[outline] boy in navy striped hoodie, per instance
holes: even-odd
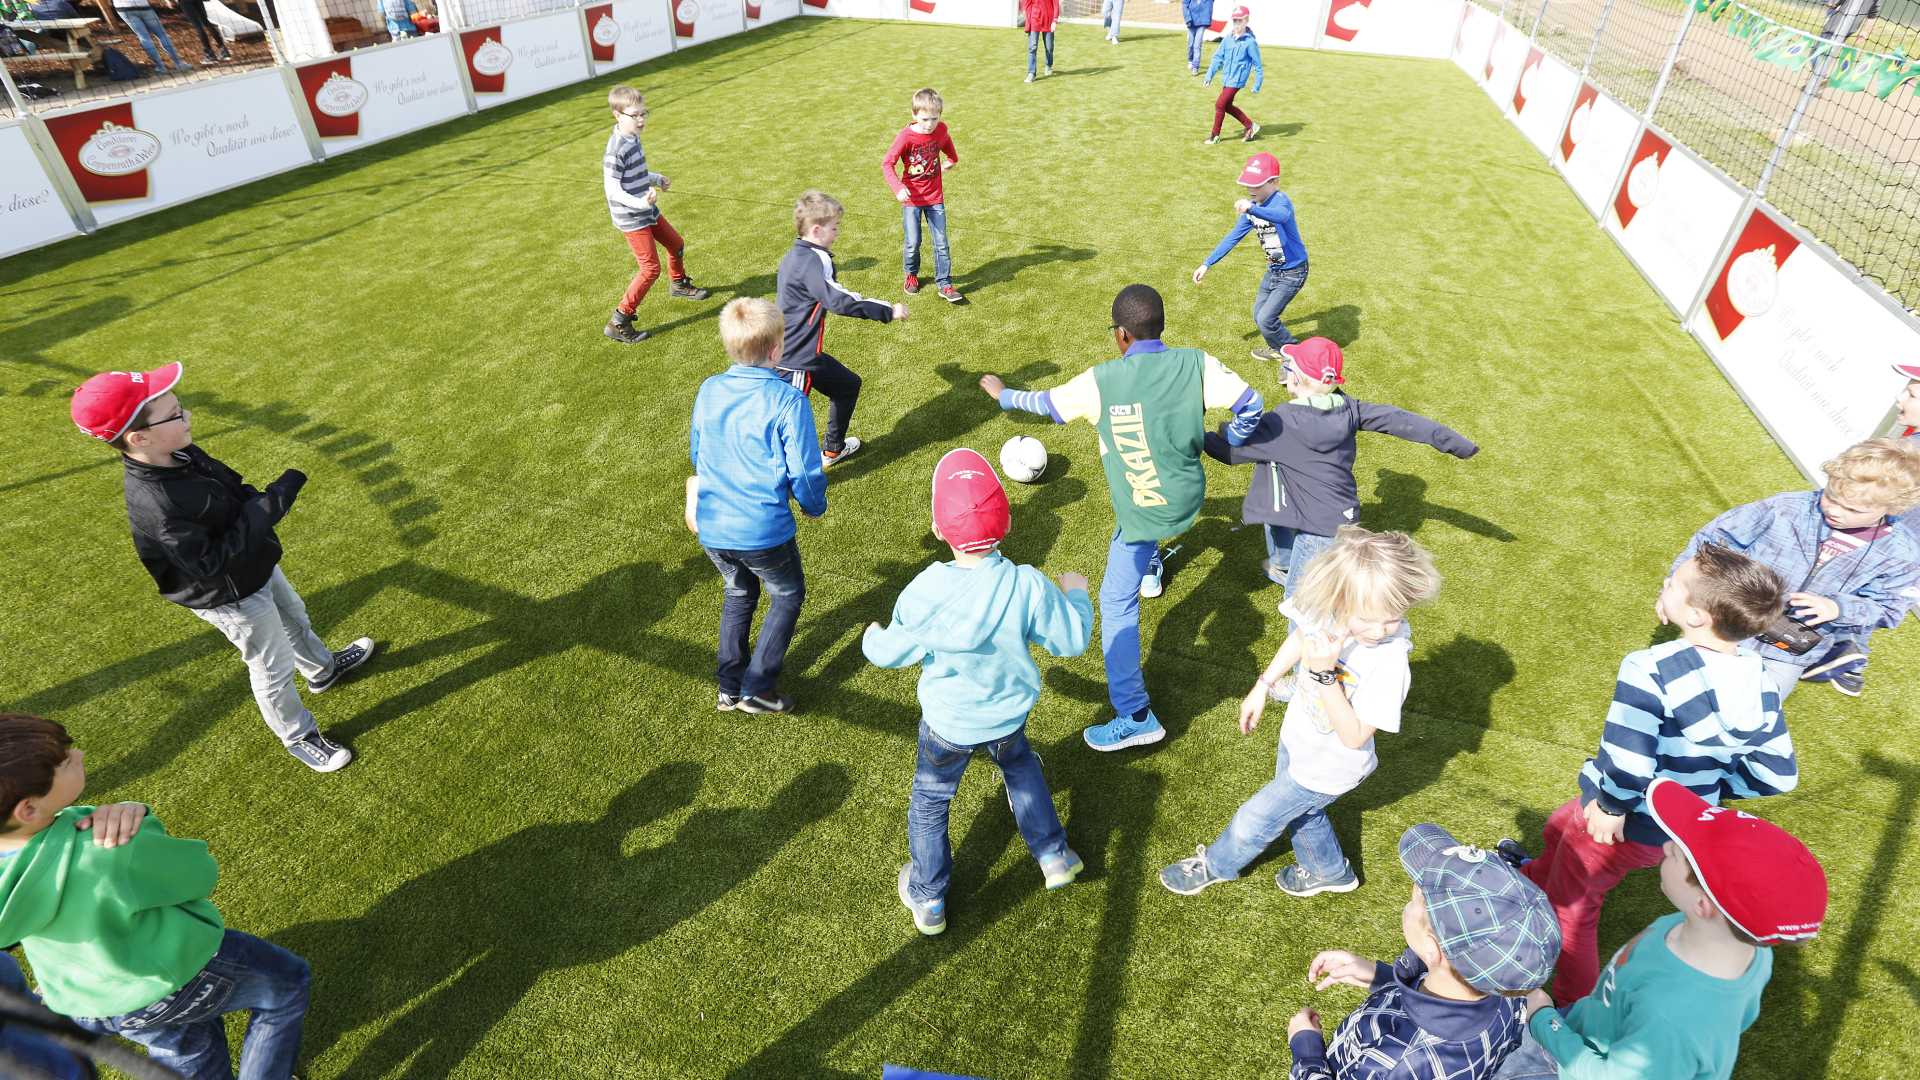
[[[1598,752],[1580,770],[1580,795],[1555,810],[1544,827],[1542,856],[1529,860],[1516,841],[1502,840],[1499,851],[1546,892],[1561,922],[1563,949],[1551,991],[1562,1007],[1591,993],[1598,976],[1597,929],[1604,895],[1630,871],[1659,865],[1668,836],[1646,811],[1646,789],[1658,776],[1673,779],[1715,806],[1724,798],[1752,798],[1791,791],[1797,784],[1797,763],[1780,707],[1781,693],[1756,653],[1737,644],[1775,622],[1786,605],[1779,575],[1754,559],[1708,542],[1668,578],[1654,608],[1661,621],[1679,626],[1681,639],[1629,654],[1622,663]]]

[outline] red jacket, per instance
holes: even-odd
[[[904,189],[909,196],[904,205],[929,206],[943,202],[941,154],[956,163],[959,158],[943,121],[930,133],[918,133],[910,126],[902,129],[882,160],[883,174],[890,188],[897,194]],[[904,179],[896,170],[896,161],[903,165]]]
[[[1059,13],[1059,0],[1021,0],[1025,14],[1026,30],[1030,32],[1053,32]]]

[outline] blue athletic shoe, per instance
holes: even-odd
[[[1149,707],[1131,716],[1118,717],[1107,723],[1090,727],[1083,731],[1084,740],[1092,749],[1108,752],[1155,743],[1165,738],[1166,731]]]
[[[1825,681],[1832,680],[1843,674],[1858,672],[1864,669],[1868,657],[1852,641],[1842,640],[1834,644],[1825,655],[1805,668],[1801,676],[1801,681]]]
[[[1084,864],[1080,857],[1069,848],[1060,853],[1044,857],[1039,860],[1047,889],[1057,889],[1073,882],[1077,876],[1084,868]]]
[[[912,915],[915,927],[922,935],[931,936],[941,934],[946,929],[946,919],[944,913],[944,898],[926,902],[918,901],[912,897],[910,890],[912,863],[910,862],[899,869],[897,890],[900,900]]]

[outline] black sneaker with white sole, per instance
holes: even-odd
[[[1496,852],[1499,857],[1515,868],[1518,869],[1531,860],[1531,856],[1519,841],[1509,838],[1503,838],[1497,843]]]
[[[338,683],[343,676],[366,661],[372,655],[376,643],[369,637],[363,637],[351,643],[347,648],[333,653],[334,668],[325,678],[307,683],[309,691],[316,694],[325,692]]]
[[[718,711],[732,711],[737,709],[742,699],[737,695],[729,694],[723,691],[717,691],[716,707]]]
[[[316,772],[329,773],[343,768],[355,758],[352,751],[324,737],[315,731],[288,747],[289,752],[298,760]]]
[[[777,693],[745,696],[739,699],[734,708],[738,711],[754,714],[783,714],[792,712],[795,708],[795,703],[789,698]]]

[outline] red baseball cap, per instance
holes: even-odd
[[[993,467],[982,455],[971,449],[959,448],[946,453],[936,466],[932,487],[932,516],[946,542],[957,550],[972,553],[988,551],[1004,538],[1010,526],[1010,507],[1006,493]]]
[[[1250,10],[1245,6],[1237,6],[1230,11],[1229,19],[1248,19],[1250,16]]]
[[[1279,173],[1279,163],[1273,154],[1263,152],[1254,155],[1249,159],[1237,182],[1242,186],[1256,187],[1276,177]],[[1242,12],[1246,9],[1236,9]]]
[[[1279,350],[1301,374],[1312,381],[1322,383],[1343,384],[1344,355],[1337,343],[1324,337],[1313,337],[1284,346]]]
[[[70,415],[79,428],[88,434],[104,441],[110,441],[123,434],[145,404],[173,389],[182,375],[182,363],[175,362],[145,373],[116,371],[99,374],[89,379],[74,392],[70,407]]]
[[[1920,364],[1905,364],[1895,363],[1891,365],[1894,370],[1910,380],[1920,380]]]
[[[1677,781],[1660,776],[1647,788],[1647,806],[1658,825],[1679,844],[1706,893],[1734,925],[1761,944],[1804,941],[1817,934],[1828,908],[1829,889],[1824,869],[1800,841],[1776,825],[1740,810],[1710,805]]]

